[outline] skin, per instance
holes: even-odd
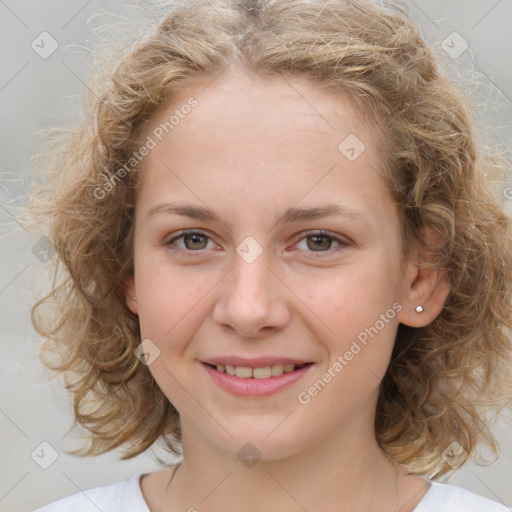
[[[412,511],[428,489],[428,482],[388,459],[377,445],[373,426],[380,382],[388,366],[399,322],[416,327],[426,326],[440,313],[449,290],[443,275],[400,259],[399,211],[380,174],[385,157],[378,148],[378,133],[353,108],[347,98],[320,90],[305,79],[257,79],[236,71],[193,87],[162,110],[150,121],[146,135],[194,95],[199,104],[144,158],[135,214],[134,275],[127,276],[126,299],[129,309],[140,317],[141,339],[149,339],[161,352],[148,367],[159,386],[181,415],[184,460],[166,494],[169,468],[142,477],[141,490],[152,512],[164,510],[235,511],[277,510],[318,512],[391,510]],[[265,355],[297,357],[315,363],[307,376],[273,396],[251,399],[233,396],[216,386],[198,361],[223,354],[251,357]],[[298,403],[297,394],[309,388],[350,346],[360,333],[374,324],[396,302],[403,307],[308,404]],[[288,208],[320,206],[330,202],[362,212],[367,221],[338,215],[277,225],[274,220]],[[169,213],[147,214],[157,204],[176,201],[212,209],[221,220],[211,223]],[[349,134],[355,134],[367,148],[352,162],[337,147]],[[235,251],[248,235],[254,238],[264,251],[250,264]],[[263,456],[253,467],[246,467],[235,455],[248,442],[254,443]],[[176,239],[182,229],[199,229],[207,236],[194,240]],[[303,231],[324,229],[347,244],[342,246],[333,238],[317,238]],[[420,315],[414,310],[419,303],[425,308]]]

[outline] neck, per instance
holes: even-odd
[[[183,461],[165,495],[164,511],[181,510],[206,512],[243,510],[247,512],[258,512],[262,510],[296,511],[301,509],[310,512],[365,512],[381,510],[408,512],[420,501],[427,488],[424,481],[418,477],[405,475],[406,470],[389,460],[376,442],[373,429],[362,429],[360,424],[354,423],[300,452],[278,460],[269,460],[264,457],[252,466],[246,466],[235,456],[216,447],[185,421],[182,425],[183,439]]]

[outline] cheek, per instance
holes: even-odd
[[[388,265],[381,263],[385,258],[375,258],[371,264],[361,261],[360,264],[350,265],[324,280],[305,280],[303,290],[309,307],[321,321],[315,329],[326,354],[323,370],[335,375],[333,388],[340,386],[340,391],[349,389],[357,393],[373,390],[386,371],[394,344],[398,324],[397,315],[401,307],[395,299],[396,293],[393,283],[393,271]]]
[[[214,283],[207,280],[207,275],[199,276],[198,267],[186,267],[171,266],[164,258],[153,264],[146,260],[147,264],[143,265],[144,259],[140,258],[141,265],[137,274],[137,293],[139,297],[139,318],[141,339],[149,339],[156,346],[155,350],[158,355],[149,367],[150,372],[160,388],[171,402],[180,412],[189,410],[192,406],[187,393],[183,393],[183,382],[187,381],[195,363],[194,358],[187,358],[187,348],[201,324],[196,319],[205,318],[207,303],[205,297]]]
[[[379,320],[381,314],[385,314],[393,305],[396,295],[392,270],[381,262],[377,261],[371,264],[361,261],[360,263],[333,270],[323,278],[301,279],[300,290],[305,302],[313,313],[322,320],[327,330],[335,339],[342,340],[352,339]],[[392,310],[388,316],[395,316]]]
[[[204,299],[214,283],[213,277],[205,271],[201,271],[198,266],[171,266],[165,259],[165,254],[153,262],[148,258],[139,258],[140,266],[137,270],[137,291],[139,306],[139,317],[141,336],[153,340],[164,351],[179,351],[183,342],[193,335],[186,330],[192,328],[195,323],[190,320],[201,314],[205,303]]]

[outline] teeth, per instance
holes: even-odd
[[[253,375],[253,371],[251,368],[245,367],[235,367],[235,375],[240,378],[251,378]]]
[[[271,377],[272,375],[271,367],[264,367],[262,368],[256,368],[252,370],[252,377],[256,379],[266,379]]]
[[[271,367],[271,375],[275,377],[276,376],[281,376],[284,371],[284,366],[282,365],[275,365]]]
[[[227,373],[227,374],[241,378],[245,378],[266,379],[272,377],[276,377],[280,376],[284,373],[289,373],[305,365],[296,365],[292,364],[280,365],[276,365],[256,368],[235,366],[218,364],[216,367],[217,371]]]

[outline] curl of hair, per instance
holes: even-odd
[[[35,225],[47,220],[46,233],[55,250],[52,290],[32,307],[32,323],[45,340],[40,354],[46,366],[65,376],[67,389],[73,394],[75,421],[90,432],[91,446],[77,455],[96,455],[124,446],[124,459],[138,455],[159,440],[173,453],[179,453],[181,434],[178,413],[157,386],[147,367],[133,355],[140,341],[138,318],[126,307],[124,289],[126,273],[132,271],[133,215],[140,175],[136,165],[124,174],[121,169],[140,149],[145,128],[155,112],[185,93],[192,84],[219,76],[229,65],[261,78],[302,76],[319,86],[349,96],[360,111],[374,119],[388,158],[384,177],[399,206],[404,258],[409,257],[413,248],[420,248],[430,259],[430,266],[445,270],[451,290],[441,314],[423,329],[400,324],[389,368],[381,384],[375,423],[377,442],[387,454],[417,473],[435,478],[451,470],[442,458],[442,451],[456,440],[471,456],[481,444],[499,450],[485,417],[511,400],[511,304],[512,274],[510,222],[490,189],[488,179],[509,169],[509,164],[477,136],[472,110],[459,89],[443,74],[433,49],[424,42],[409,14],[398,4],[388,2],[385,8],[363,0],[268,0],[219,0],[214,3],[188,0],[150,7],[160,18],[143,32],[97,56],[84,96],[84,120],[76,127],[52,131],[54,137],[42,153],[32,158],[32,164],[46,169],[47,181],[33,185],[30,206]],[[58,304],[51,317],[37,312],[52,303]]]

